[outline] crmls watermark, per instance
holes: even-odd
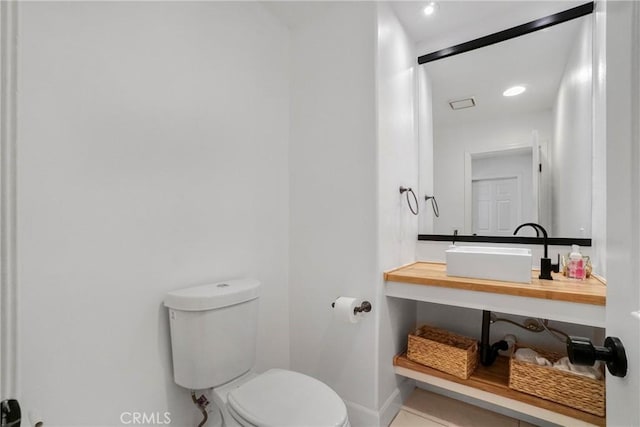
[[[156,412],[150,413],[144,412],[130,411],[120,413],[120,422],[125,425],[167,425],[171,423],[171,412]]]

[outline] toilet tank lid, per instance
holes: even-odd
[[[164,300],[164,306],[174,309],[185,311],[202,311],[225,307],[248,301],[259,297],[260,281],[253,279],[235,279],[226,281],[189,287],[170,292],[166,296]]]

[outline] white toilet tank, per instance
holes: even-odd
[[[188,389],[204,389],[218,386],[240,376],[251,369],[255,362],[258,304],[260,282],[253,279],[236,279],[223,282],[186,288],[168,293],[163,303],[169,310],[171,341],[173,359],[174,379],[177,384]]]

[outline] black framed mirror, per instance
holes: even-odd
[[[593,145],[592,126],[592,36],[594,3],[590,2],[570,9],[464,43],[418,57],[421,68],[421,97],[428,97],[426,112],[433,124],[431,139],[426,146],[421,140],[421,151],[432,149],[432,173],[421,171],[422,204],[426,196],[436,196],[439,206],[439,216],[434,215],[426,205],[426,214],[421,218],[419,240],[450,240],[455,232],[458,241],[538,243],[535,234],[513,237],[516,226],[524,222],[540,222],[549,232],[551,244],[572,244],[591,246],[592,160]],[[502,94],[508,87],[517,85],[525,89],[524,94],[510,97]]]

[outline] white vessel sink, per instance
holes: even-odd
[[[520,248],[496,247],[452,246],[446,252],[446,261],[447,275],[473,278],[525,283],[531,283],[532,257],[530,249]]]

